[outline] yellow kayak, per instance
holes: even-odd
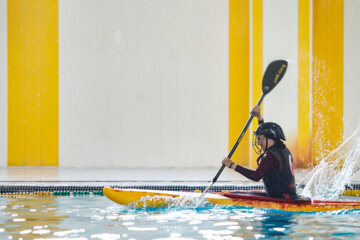
[[[324,201],[307,199],[295,200],[280,199],[267,197],[255,192],[248,192],[234,191],[236,192],[214,193],[209,193],[205,194],[206,201],[217,205],[224,205],[250,207],[269,209],[275,209],[287,211],[301,211],[305,212],[322,211],[330,211],[350,209],[360,209],[360,201]],[[106,186],[103,190],[104,195],[109,199],[119,204],[128,206],[152,208],[171,206],[179,206],[179,204],[193,202],[195,206],[199,199],[202,193],[171,191],[145,190],[141,189],[126,189],[112,188]]]

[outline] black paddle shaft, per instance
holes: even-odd
[[[263,93],[257,104],[258,105],[260,106],[264,98],[278,83],[282,78],[287,68],[287,61],[283,60],[278,60],[270,63],[266,70],[263,78],[262,87],[262,91]],[[230,159],[235,151],[237,147],[242,139],[248,128],[251,123],[252,119],[254,118],[254,114],[251,114],[251,115],[243,129],[239,137],[228,155],[229,160]],[[215,183],[225,167],[225,165],[222,165],[221,167],[214,178],[213,177],[212,183]]]
[[[236,142],[232,148],[230,152],[227,157],[228,158],[230,159],[235,151],[237,147],[241,141],[251,123],[255,115],[252,113],[242,131]],[[219,170],[216,175],[213,179],[212,182],[215,183],[222,172],[224,170],[225,166],[223,163],[221,167]],[[264,94],[263,94],[257,104],[258,105],[260,106],[265,96]]]
[[[268,66],[264,74],[262,84],[262,93],[263,93],[257,104],[257,106],[261,104],[266,94],[267,94],[277,85],[284,75],[287,68],[287,61],[283,60],[277,60],[272,62],[268,65]],[[253,118],[254,118],[254,114],[251,114],[251,115],[246,124],[239,137],[230,152],[228,156],[229,160],[230,159],[243,137]],[[219,170],[216,175],[203,192],[200,197],[200,199],[203,199],[206,193],[214,183],[215,183],[225,167],[226,166],[222,164],[221,168]]]

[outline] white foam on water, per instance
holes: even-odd
[[[356,175],[360,173],[360,124],[355,132],[336,149],[326,156],[320,162],[299,184],[301,186],[305,184],[304,188],[300,194],[313,199],[325,200],[334,200],[338,199],[345,189],[346,185],[351,183],[351,179]]]
[[[162,207],[175,208],[183,208],[194,209],[200,207],[204,207],[206,201],[204,201],[199,197],[199,193],[192,193],[188,192],[190,193],[182,194],[178,197],[166,196],[146,196],[142,197],[137,201],[130,204],[130,207],[136,207],[142,204],[143,208],[153,207],[154,203],[159,201],[163,201],[164,203]]]

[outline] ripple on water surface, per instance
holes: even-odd
[[[10,197],[1,196],[0,201],[0,239],[111,239],[224,239],[277,239],[282,237],[296,239],[312,238],[316,239],[320,238],[324,239],[331,238],[352,239],[360,233],[360,211],[339,211],[323,213],[292,213],[280,211],[234,207],[222,207],[211,205],[205,205],[199,208],[191,206],[161,208],[153,209],[136,209],[115,204],[104,197],[56,197],[52,196],[36,197]]]

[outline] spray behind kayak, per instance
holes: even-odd
[[[346,185],[351,183],[351,179],[356,175],[360,173],[360,124],[349,138],[342,142],[338,148],[331,152],[325,157],[320,162],[299,184],[300,186],[305,185],[304,189],[302,190],[301,195],[309,197],[313,199],[325,200],[334,200],[338,199],[345,189]]]

